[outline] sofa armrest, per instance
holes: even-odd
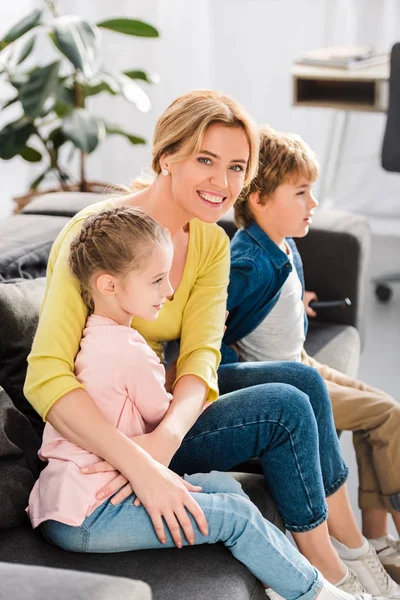
[[[43,567],[29,566],[17,564],[0,563],[0,600],[27,600],[41,600],[45,598],[63,600],[151,600],[152,596],[149,586],[143,582],[124,578]]]
[[[333,300],[349,297],[352,303],[351,307],[344,309],[327,310],[321,311],[317,319],[325,321],[354,326],[362,333],[362,301],[366,286],[370,243],[370,231],[368,221],[365,217],[340,211],[328,210],[321,210],[314,218],[312,226],[309,233],[306,237],[295,240],[303,260],[306,290],[315,291],[321,300]]]

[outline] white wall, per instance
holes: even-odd
[[[191,88],[212,87],[231,94],[245,105],[259,122],[267,122],[280,129],[296,131],[306,139],[322,158],[327,150],[329,128],[333,115],[332,111],[321,109],[303,109],[291,107],[291,89],[290,70],[293,60],[305,50],[328,44],[374,43],[379,49],[389,49],[393,41],[400,39],[400,3],[396,0],[121,0],[105,1],[59,0],[58,5],[63,14],[74,13],[96,20],[117,16],[131,16],[149,21],[160,29],[162,36],[160,40],[130,38],[109,32],[104,32],[107,65],[125,69],[138,67],[159,73],[161,80],[158,85],[146,88],[152,101],[152,110],[145,116],[122,100],[104,96],[93,99],[91,108],[150,140],[157,115],[178,95]],[[369,214],[400,217],[399,176],[383,172],[379,164],[380,147],[385,121],[384,115],[353,113],[350,120],[342,163],[336,185],[337,205]],[[89,160],[89,174],[94,179],[127,184],[141,169],[150,165],[150,146],[134,148],[116,136],[107,141]],[[1,187],[0,218],[11,211],[11,197],[24,191],[37,168],[17,160],[10,162],[0,162],[0,181]],[[0,34],[31,6],[41,6],[41,0],[18,0],[17,4],[0,5]]]

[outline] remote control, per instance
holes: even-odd
[[[351,302],[349,298],[343,298],[345,299],[330,301],[314,301],[310,302],[309,306],[314,310],[322,309],[335,308],[344,308],[350,306],[351,306]]]

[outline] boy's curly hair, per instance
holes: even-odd
[[[314,181],[318,178],[319,166],[316,155],[300,136],[289,133],[283,133],[275,130],[268,125],[260,126],[260,149],[258,171],[256,176],[242,194],[234,206],[234,218],[236,226],[240,228],[247,227],[253,219],[248,195],[257,190],[264,201],[282,184],[297,180],[301,175],[310,181]]]

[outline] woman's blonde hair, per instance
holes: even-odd
[[[141,268],[151,254],[153,248],[158,244],[171,242],[169,231],[140,209],[123,206],[119,206],[90,216],[84,220],[80,233],[74,238],[70,247],[69,262],[70,268],[73,274],[80,282],[82,297],[89,311],[93,312],[94,307],[91,289],[91,279],[96,273],[104,272],[116,275],[126,275],[129,271]]]
[[[266,125],[259,128],[260,138],[259,161],[257,174],[248,187],[241,195],[234,207],[234,216],[235,224],[239,227],[247,227],[253,219],[248,196],[257,190],[260,194],[260,199],[265,203],[270,195],[282,184],[295,181],[301,176],[312,182],[317,179],[319,172],[319,165],[316,155],[300,136],[290,133],[284,133],[277,131]]]
[[[258,155],[259,139],[257,127],[245,109],[238,103],[230,97],[218,92],[210,90],[194,90],[179,97],[165,110],[156,123],[153,141],[153,153],[152,168],[157,175],[161,173],[160,159],[167,156],[174,162],[183,161],[197,153],[200,149],[206,132],[209,126],[215,123],[219,123],[229,127],[241,127],[245,132],[249,146],[249,158],[246,171],[244,185],[247,186],[256,174],[258,163]],[[150,182],[139,178],[132,183],[134,191],[148,186]]]

